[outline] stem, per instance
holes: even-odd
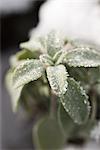
[[[53,118],[54,118],[54,117],[56,113],[57,105],[56,100],[56,96],[52,90],[51,90],[50,94],[51,92],[51,99],[50,112],[50,117]]]
[[[97,108],[96,95],[95,89],[91,89],[90,94],[90,98],[92,107],[92,111],[91,118],[92,119],[94,120],[96,116]]]

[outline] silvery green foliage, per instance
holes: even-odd
[[[49,81],[50,85],[52,89],[55,93],[56,94],[59,96],[63,95],[67,91],[68,81],[67,83],[68,74],[66,69],[64,65],[59,65],[57,66],[51,66],[47,68],[47,77]]]
[[[42,54],[41,56],[40,54],[40,58],[39,56],[41,63],[45,64],[45,66],[47,66],[54,65],[54,64],[51,57],[50,56],[46,54]]]
[[[13,88],[12,78],[13,74],[13,70],[10,69],[7,73],[6,78],[5,82],[6,80],[6,84],[7,90],[8,90],[11,97],[12,105],[13,111],[16,111],[17,106],[19,98],[20,98],[21,92],[23,88],[23,86],[20,86],[20,87],[16,89],[17,88]]]
[[[84,122],[88,119],[90,111],[90,105],[88,100],[88,96],[86,94],[84,90],[80,85],[80,84],[73,79],[72,78],[68,78],[68,87],[66,91],[66,93],[64,93],[64,94],[60,99],[63,106],[67,112],[72,118],[74,121],[75,122],[79,124],[83,123]]]
[[[55,33],[54,31],[52,32],[50,32],[46,37],[47,46],[46,46],[48,54],[51,56],[53,56],[59,51],[63,48],[64,42],[62,38],[61,40],[59,33]]]
[[[35,83],[39,83],[37,88],[36,93],[41,93],[42,96],[44,94],[41,92],[45,90],[40,85],[39,79],[44,86],[48,94],[49,100],[51,98],[51,105],[52,103],[52,97],[51,93],[56,97],[55,100],[57,104],[56,110],[50,109],[54,111],[58,111],[58,105],[62,105],[64,111],[64,115],[66,114],[65,118],[60,114],[60,120],[64,119],[69,117],[68,121],[72,124],[72,122],[79,125],[83,124],[87,125],[88,120],[90,116],[95,116],[91,114],[94,107],[92,107],[93,98],[91,96],[89,99],[89,92],[94,89],[99,95],[100,83],[100,52],[96,49],[89,46],[84,45],[77,47],[73,44],[71,45],[71,42],[68,43],[68,41],[65,44],[64,38],[59,37],[57,33],[51,32],[43,38],[41,37],[32,39],[29,41],[20,45],[23,51],[18,52],[16,55],[12,56],[10,61],[11,65],[11,71],[7,73],[6,80],[6,84],[12,100],[13,105],[13,109],[15,110],[20,98],[22,91],[26,85],[31,85]],[[54,123],[59,120],[55,114],[53,114],[57,121],[51,119],[49,120],[47,119],[40,123],[36,132],[35,132],[37,140],[42,146],[47,148],[51,143],[47,142],[46,144],[44,139],[41,139],[42,135],[45,136],[44,130],[49,121],[52,126],[52,130],[58,134],[54,128],[57,125],[57,131],[59,126]],[[62,128],[66,126],[66,121],[62,120],[60,123],[61,128],[59,128],[59,135],[62,131]],[[50,128],[46,129],[47,134],[50,132],[49,129],[51,130],[51,125]],[[67,43],[68,44],[72,46],[67,47]],[[50,101],[47,101],[48,105],[50,104]],[[47,141],[51,139],[46,135],[48,139]],[[47,113],[49,113],[49,105],[48,109]],[[57,141],[59,146],[58,139]],[[32,87],[31,86],[30,91]],[[64,136],[65,139],[65,133]],[[41,95],[40,98],[41,100]]]
[[[36,39],[31,39],[31,40],[20,44],[20,48],[29,50],[33,52],[36,51],[40,50],[42,53],[43,49],[45,49],[45,43],[44,42],[46,41],[42,40],[40,39],[42,38],[34,38]]]
[[[88,67],[96,67],[100,65],[100,52],[94,49],[87,47],[81,47],[83,48],[79,48],[73,49],[74,50],[68,52],[65,57],[64,59],[63,57],[65,64],[66,62],[69,66],[78,67],[83,67],[81,66]]]
[[[34,80],[36,80],[42,76],[43,68],[43,66],[40,61],[35,59],[36,60],[32,59],[30,60],[26,60],[16,67],[13,73],[13,83],[15,88],[17,88],[26,84]]]

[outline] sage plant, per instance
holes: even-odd
[[[11,67],[8,72],[6,76],[6,84],[12,100],[13,111],[16,111],[21,104],[25,107],[27,111],[38,116],[34,124],[32,134],[33,132],[33,141],[36,148],[45,150],[50,149],[57,149],[62,148],[67,140],[72,137],[76,137],[80,135],[88,137],[91,129],[98,121],[96,120],[97,106],[97,95],[99,95],[99,105],[100,103],[100,50],[95,46],[82,43],[75,42],[70,40],[66,40],[66,39],[55,32],[50,32],[49,34],[43,37],[35,37],[27,42],[20,44],[21,51],[11,57],[10,60]]]

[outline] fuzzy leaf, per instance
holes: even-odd
[[[5,81],[7,89],[11,97],[12,107],[13,111],[15,112],[17,108],[19,98],[20,98],[23,87],[23,86],[20,87],[16,89],[14,88],[13,87],[12,81],[13,69],[11,70],[9,70],[6,76]]]
[[[39,60],[33,59],[29,59],[31,60],[27,60],[21,63],[15,68],[13,75],[13,83],[15,88],[22,86],[30,82],[31,81],[36,80],[42,76],[43,70],[43,66]]]
[[[65,139],[62,132],[60,127],[56,119],[54,118],[44,117],[46,118],[41,119],[35,126],[33,129],[33,136],[36,147],[36,149],[41,150],[50,150],[61,149],[63,147],[65,140]]]
[[[78,82],[77,82],[73,79],[72,78],[68,78],[68,87],[66,92],[65,95],[63,95],[60,99],[66,111],[74,121],[76,123],[80,124],[86,122],[89,116],[90,108],[88,98],[86,94],[85,93],[85,92]]]
[[[46,42],[47,44],[47,51],[49,55],[53,57],[56,53],[56,52],[60,51],[63,47],[64,43],[62,39],[61,41],[61,39],[57,33],[55,32],[50,32],[47,36]]]
[[[100,52],[94,49],[90,48],[83,47],[81,48],[82,47],[78,48],[68,51],[64,60],[64,63],[66,63],[70,66],[77,67],[83,67],[81,66],[88,67],[95,67],[100,66]]]
[[[65,93],[67,89],[68,84],[67,81],[68,74],[64,65],[60,65],[56,66],[53,66],[47,67],[47,77],[49,81],[50,85],[52,89],[55,93],[56,94],[60,96],[60,95],[65,94]]]
[[[48,55],[46,54],[41,54],[43,55],[39,55],[41,56],[39,57],[41,62],[46,66],[54,65],[53,64],[52,58]]]
[[[42,39],[38,37],[39,38],[35,38],[31,39],[28,41],[20,44],[20,48],[29,50],[33,52],[34,51],[39,51],[43,52],[45,49],[44,45],[45,47],[45,40],[42,40]]]

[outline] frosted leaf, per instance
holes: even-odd
[[[48,55],[46,54],[41,54],[43,55],[39,55],[41,56],[39,57],[41,62],[46,66],[54,65],[53,64],[52,58]]]
[[[95,44],[89,41],[85,40],[71,40],[69,41],[71,45],[75,48],[83,48],[81,47],[87,48],[87,47],[95,49],[100,49],[100,46],[99,45],[95,45]]]
[[[63,48],[64,42],[60,37],[60,36],[57,32],[53,32],[53,31],[49,33],[46,38],[47,47],[47,51],[49,55],[53,57],[56,53],[57,52],[61,50]]]
[[[13,88],[12,80],[13,70],[9,70],[7,73],[5,80],[7,89],[11,97],[12,107],[13,111],[15,112],[17,107],[18,101],[20,97],[22,89],[23,89],[23,86],[22,86],[18,88],[17,89]]]
[[[68,51],[65,58],[64,57],[64,62],[68,64],[69,66],[78,67],[84,66],[85,67],[95,67],[100,66],[100,52],[94,49],[90,48],[86,47],[88,48],[81,47],[83,48],[78,48]]]
[[[21,43],[20,46],[20,48],[25,49],[27,49],[31,51],[38,51],[45,52],[46,51],[45,48],[45,40],[40,39],[42,38],[37,37],[33,39],[30,39],[29,41]]]
[[[56,94],[60,96],[61,94],[65,94],[65,93],[67,89],[68,84],[67,81],[68,74],[64,65],[60,65],[56,66],[53,66],[47,67],[47,77],[49,81],[50,85],[52,89],[55,93]]]
[[[16,86],[16,88],[26,84],[30,82],[31,81],[36,80],[42,76],[43,70],[43,66],[39,60],[33,59],[29,59],[31,60],[26,60],[16,67],[13,74],[13,83],[15,88]]]
[[[90,108],[89,104],[88,97],[85,93],[85,92],[78,82],[77,82],[73,79],[72,78],[68,78],[68,85],[66,93],[60,98],[60,100],[62,104],[66,111],[74,121],[75,122],[79,124],[84,123],[86,120],[87,122],[87,120],[89,116]]]

